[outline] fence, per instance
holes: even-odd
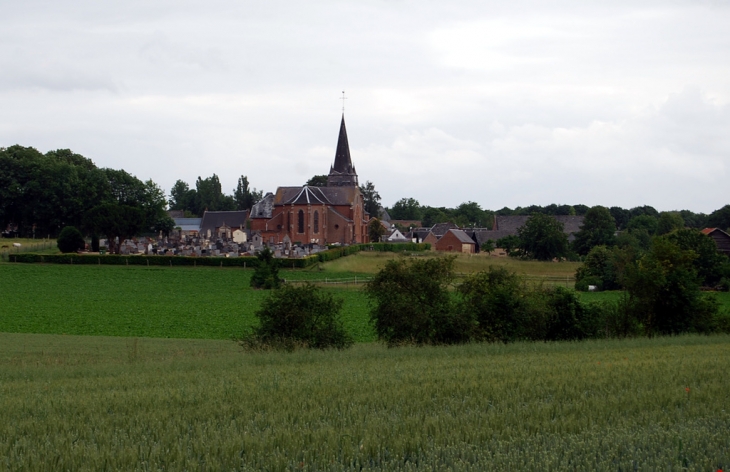
[[[6,239],[0,239],[0,259],[5,262],[9,261],[11,255],[35,251],[42,251],[56,247],[56,242],[53,240],[42,240],[38,242],[23,242],[20,247],[13,246],[15,240],[11,238]]]
[[[294,280],[288,279],[283,279],[284,283],[291,284],[311,283],[317,285],[351,285],[364,284],[371,280],[373,277],[359,276],[353,276],[355,277],[341,278],[306,279],[298,279]]]

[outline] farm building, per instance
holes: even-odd
[[[730,235],[724,231],[718,228],[704,228],[701,232],[706,235],[712,238],[715,242],[717,246],[719,252],[730,255]]]
[[[458,252],[471,254],[475,252],[475,243],[464,231],[457,229],[450,229],[440,238],[439,238],[435,245],[435,249],[439,251]]]

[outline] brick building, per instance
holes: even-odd
[[[311,244],[348,244],[368,242],[367,226],[370,216],[364,211],[364,200],[358,185],[358,177],[351,159],[345,124],[343,115],[340,128],[335,159],[329,173],[326,187],[305,186],[301,187],[279,187],[275,194],[269,193],[259,202],[253,206],[250,216],[251,230],[260,233],[264,243],[271,244],[283,243],[285,235],[292,243]]]

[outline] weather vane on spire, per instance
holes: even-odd
[[[344,113],[345,105],[344,107],[345,102],[344,101],[348,98],[345,96],[345,92],[343,89],[342,94],[342,98],[341,96],[342,104],[342,111],[343,115]]]

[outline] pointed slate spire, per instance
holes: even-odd
[[[351,160],[350,152],[345,123],[343,113],[341,122],[334,164],[331,168],[328,178],[328,182],[327,186],[331,187],[348,186],[358,186],[358,181],[356,172]]]
[[[333,169],[339,173],[352,173],[352,165],[344,117],[344,113],[342,117],[338,140],[335,159]]]

